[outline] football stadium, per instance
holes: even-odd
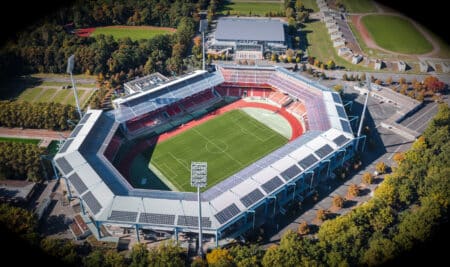
[[[69,192],[79,199],[83,211],[96,227],[98,236],[102,235],[100,226],[113,226],[134,229],[138,239],[141,229],[164,231],[178,240],[179,233],[197,232],[200,220],[204,235],[213,237],[216,243],[225,238],[235,238],[263,224],[275,216],[285,216],[287,205],[302,201],[313,193],[318,185],[333,177],[333,170],[342,166],[355,155],[357,142],[339,94],[315,82],[281,67],[265,66],[217,65],[210,72],[199,70],[170,80],[160,75],[150,75],[124,84],[130,94],[114,100],[112,111],[88,110],[55,156],[55,164],[67,183]],[[208,162],[208,182],[201,195],[202,216],[199,221],[197,195],[190,182],[190,164],[197,161]]]

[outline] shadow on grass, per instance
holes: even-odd
[[[9,80],[5,81],[0,81],[0,100],[14,100],[23,92],[27,89],[30,88],[38,86],[43,83],[42,79],[34,77],[28,76],[24,76],[22,77],[15,77]]]

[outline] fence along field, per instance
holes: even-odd
[[[150,156],[149,163],[165,176],[163,177],[170,181],[175,187],[181,191],[193,191],[190,185],[190,161],[204,161],[208,162],[208,188],[244,168],[253,162],[259,159],[288,142],[288,140],[265,125],[254,119],[241,110],[233,110],[173,137],[156,145]]]

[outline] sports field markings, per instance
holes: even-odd
[[[217,144],[207,137],[200,133],[197,129],[193,128],[193,131],[206,140],[210,143],[214,144],[216,147],[220,149],[220,148]],[[245,166],[241,162],[237,160],[232,156],[226,152],[223,152],[224,156],[225,155],[232,160],[237,163],[241,166]]]
[[[262,142],[266,142],[268,141],[276,135],[273,134],[270,135],[266,138],[264,138],[258,135],[256,135],[252,132],[241,126],[241,125],[239,122],[240,118],[244,117],[243,116],[243,111],[240,111],[239,114],[242,115],[238,118],[232,120],[235,125],[240,128],[241,132],[245,134],[251,135],[257,139]],[[259,130],[264,130],[264,128],[253,121],[249,121],[248,123],[252,125],[255,128]]]

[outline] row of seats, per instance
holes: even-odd
[[[268,97],[271,101],[275,103],[281,105],[279,106],[284,106],[287,102],[291,100],[291,98],[287,95],[283,93],[279,92],[275,91],[277,92],[272,92]]]
[[[306,109],[305,105],[301,102],[300,101],[296,101],[292,103],[286,109],[290,112],[301,116],[306,115]]]
[[[104,153],[105,156],[108,160],[113,161],[114,158],[119,149],[122,139],[119,137],[115,135],[114,135],[107,147]]]
[[[179,101],[159,109],[135,118],[126,122],[127,129],[131,133],[136,133],[141,130],[145,128],[152,127],[159,125],[170,118],[181,114],[186,110],[190,110],[197,106],[204,104],[212,99],[217,98],[210,89],[199,93],[188,97]]]

